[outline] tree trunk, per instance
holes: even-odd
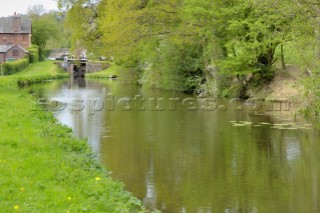
[[[284,57],[284,47],[282,43],[281,46],[281,59],[282,67],[285,71],[286,69]]]

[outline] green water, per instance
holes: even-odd
[[[283,123],[288,122],[252,111],[237,111],[229,109],[227,101],[216,101],[217,106],[226,105],[227,109],[218,107],[213,110],[196,109],[192,101],[196,97],[178,93],[158,90],[142,89],[130,83],[117,80],[67,80],[53,82],[31,88],[38,96],[56,100],[67,105],[66,109],[57,111],[57,106],[49,107],[60,121],[73,129],[76,136],[80,138],[88,138],[88,142],[106,167],[112,172],[112,177],[124,183],[127,190],[140,199],[148,209],[158,209],[164,212],[271,212],[320,212],[320,146],[319,131],[312,129],[273,129],[271,125],[252,126],[261,122],[274,123]],[[74,99],[83,100],[81,110],[74,110],[69,102]],[[234,127],[230,121],[251,121],[252,125]],[[160,101],[160,106],[156,107],[153,99]],[[142,96],[144,102],[139,101]]]

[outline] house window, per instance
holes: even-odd
[[[14,57],[18,57],[19,55],[19,50],[13,50],[13,55]]]

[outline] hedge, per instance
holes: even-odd
[[[29,55],[29,61],[30,63],[34,63],[39,62],[39,47],[35,45],[32,45],[31,47],[27,49],[30,54]]]
[[[2,71],[3,75],[10,75],[19,72],[23,70],[29,66],[29,60],[27,59],[21,59],[16,61],[10,62],[4,62],[2,65]]]
[[[59,73],[55,75],[49,75],[51,74],[45,75],[34,76],[30,77],[31,76],[25,77],[21,77],[17,78],[17,82],[19,87],[24,87],[35,83],[39,83],[44,82],[49,80],[58,79],[68,78],[69,77],[69,73]]]

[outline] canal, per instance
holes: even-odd
[[[157,209],[163,212],[227,212],[320,212],[320,133],[305,122],[295,123],[291,121],[269,116],[256,110],[249,109],[239,110],[239,102],[234,106],[228,101],[218,101],[211,99],[200,99],[194,96],[174,92],[152,89],[143,89],[129,82],[118,80],[101,80],[67,79],[33,86],[28,90],[40,97],[44,107],[52,111],[60,122],[72,128],[75,136],[79,138],[86,138],[99,159],[108,169],[114,179],[124,183],[126,189],[141,200],[148,209]]]

